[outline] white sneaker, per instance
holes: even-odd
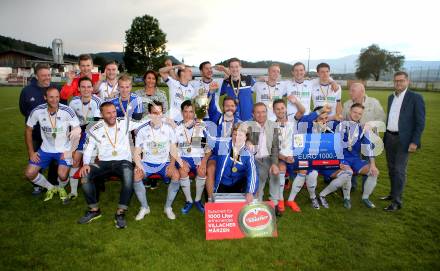
[[[141,207],[138,213],[135,218],[136,221],[142,220],[145,216],[146,215],[150,213],[150,209],[148,206],[147,208]]]
[[[172,220],[176,219],[176,217],[174,213],[173,212],[171,207],[168,207],[164,209],[164,211],[167,216],[170,220]]]

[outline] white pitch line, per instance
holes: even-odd
[[[5,111],[10,110],[17,109],[17,107],[8,107],[6,108],[0,108],[0,111]]]

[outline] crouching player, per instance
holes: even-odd
[[[150,213],[150,209],[147,202],[146,191],[145,187],[142,181],[143,177],[148,177],[154,174],[159,174],[166,182],[171,179],[168,188],[168,192],[164,211],[169,219],[175,219],[175,215],[172,210],[172,204],[180,188],[178,171],[175,166],[176,160],[178,158],[176,146],[176,138],[175,133],[172,127],[166,123],[162,121],[163,115],[163,105],[158,101],[148,104],[149,117],[150,121],[141,125],[135,132],[136,136],[135,140],[134,161],[136,166],[135,171],[134,191],[141,205],[140,210],[135,219],[139,220],[143,219],[146,214]],[[183,162],[179,160],[179,165]]]
[[[305,109],[295,96],[289,96],[289,100],[298,108],[293,121],[287,121],[287,110],[286,105],[283,100],[276,100],[273,104],[274,112],[277,118],[277,122],[279,125],[279,132],[280,152],[279,157],[280,161],[279,165],[280,169],[280,194],[279,207],[280,211],[284,211],[284,197],[283,197],[285,178],[285,173],[288,172],[290,176],[293,176],[298,168],[298,164],[294,162],[292,144],[293,138],[293,134],[297,132],[296,128],[298,119],[302,119]],[[300,212],[301,210],[295,200],[296,196],[306,182],[313,208],[319,209],[319,203],[316,197],[315,191],[317,183],[317,171],[307,170],[299,170],[293,182],[290,194],[286,204],[289,207],[295,212]],[[310,115],[304,116],[304,119],[316,117],[317,113],[315,112]]]
[[[77,196],[78,179],[74,177],[75,174],[78,170],[81,165],[83,154],[83,149],[85,141],[86,135],[86,128],[89,123],[96,121],[98,121],[101,116],[100,111],[101,99],[94,95],[92,95],[93,87],[92,80],[87,77],[81,77],[78,82],[80,92],[80,96],[73,97],[68,106],[73,109],[80,122],[81,130],[81,136],[78,147],[73,154],[73,161],[72,166],[69,173],[70,179],[70,186],[71,190],[69,195],[69,199],[75,199]]]
[[[79,121],[72,109],[64,105],[59,103],[60,99],[59,91],[54,87],[50,87],[44,92],[44,97],[47,103],[36,107],[31,113],[26,124],[25,138],[29,157],[29,163],[25,171],[26,177],[33,183],[47,189],[47,192],[44,201],[52,199],[53,195],[58,193],[63,203],[68,203],[68,196],[64,188],[68,182],[68,174],[71,163],[71,151],[75,149],[79,139],[80,134]],[[52,160],[56,160],[58,164],[58,180],[59,186],[56,187],[49,183],[43,175],[39,173],[40,169],[46,169]],[[40,125],[40,130],[43,143],[38,151],[34,150],[32,142],[32,134],[33,128],[38,122]],[[71,130],[69,136],[69,129]]]
[[[346,130],[344,134],[344,141],[347,142],[347,148],[344,148],[344,162],[350,166],[355,174],[367,176],[362,196],[362,201],[367,208],[375,208],[375,206],[369,199],[369,197],[372,193],[376,185],[379,172],[376,166],[372,150],[372,145],[367,137],[368,131],[365,133],[359,122],[362,117],[364,111],[364,107],[361,103],[356,103],[351,106],[349,114],[352,122],[344,122]],[[361,150],[365,152],[364,155],[368,156],[368,161],[361,159]]]
[[[217,142],[213,152],[216,158],[216,167],[214,189],[214,193],[245,193],[247,202],[253,201],[255,195],[258,190],[258,175],[254,158],[251,152],[245,147],[247,126],[242,124],[237,124],[234,128],[232,134],[232,139],[227,140],[221,139]]]
[[[210,156],[210,151],[208,148],[205,153],[206,140],[207,138],[204,127],[203,127],[194,119],[195,117],[194,108],[190,100],[186,100],[181,104],[181,108],[183,120],[178,126],[176,130],[176,135],[179,154],[183,161],[183,166],[176,165],[179,167],[180,183],[186,199],[185,205],[181,210],[183,214],[187,214],[193,206],[193,202],[191,194],[189,172],[191,172],[196,175],[196,189],[195,204],[198,210],[202,213],[204,213],[204,206],[201,200],[202,194],[204,190],[206,181],[206,168],[207,162]]]
[[[339,169],[324,169],[319,171],[324,178],[331,181],[325,189],[320,194],[321,205],[325,208],[329,208],[328,202],[326,200],[326,196],[331,193],[342,187],[343,188],[344,202],[344,207],[351,208],[350,195],[352,171],[350,167],[347,163],[342,162]],[[337,121],[328,122],[328,113],[331,111],[328,105],[316,107],[311,114],[304,116],[298,124],[298,131],[307,131],[307,133],[334,133],[335,127],[338,123]]]

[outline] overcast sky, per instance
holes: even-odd
[[[433,1],[398,1],[378,0],[360,1],[316,0],[312,1],[274,0],[263,1],[225,0],[220,1],[198,0],[123,0],[69,0],[39,0],[35,1],[15,0],[0,0],[0,34],[50,47],[53,38],[62,38],[65,52],[74,54],[110,51],[122,51],[125,39],[125,31],[129,29],[133,18],[147,14],[158,18],[161,28],[167,35],[167,51],[179,59],[184,58],[187,64],[197,64],[204,60],[216,62],[235,56],[247,60],[274,60],[288,62],[307,58],[307,48],[311,48],[311,59],[336,58],[359,53],[360,49],[374,43],[390,51],[399,51],[412,60],[440,60],[440,46],[438,13],[440,5]]]

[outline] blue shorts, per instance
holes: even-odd
[[[40,149],[39,148],[38,152],[40,160],[38,163],[35,163],[30,160],[29,159],[29,164],[37,166],[41,168],[42,169],[46,169],[52,161],[53,160],[57,161],[58,165],[69,166],[71,165],[71,161],[61,159],[62,153],[51,153],[45,152]]]
[[[149,177],[152,175],[156,175],[154,174],[160,175],[164,182],[169,182],[170,180],[171,179],[167,176],[166,175],[166,170],[170,163],[168,162],[161,164],[156,164],[145,162],[143,162],[142,161],[145,174],[145,177]]]
[[[77,151],[83,151],[84,146],[86,139],[86,133],[83,131],[82,130],[80,139],[77,149]]]
[[[208,161],[212,160],[217,161],[217,155],[211,154],[209,158],[208,157]]]
[[[196,175],[197,175],[197,165],[199,165],[202,158],[196,157],[182,157],[182,161],[183,160],[188,163],[190,171],[191,172]],[[176,162],[176,165],[177,169],[180,169],[180,165]]]
[[[341,162],[343,163],[350,166],[353,171],[353,174],[359,174],[359,171],[365,166],[369,164],[369,162],[365,160],[363,160],[359,157],[354,157],[352,158],[345,159]]]

